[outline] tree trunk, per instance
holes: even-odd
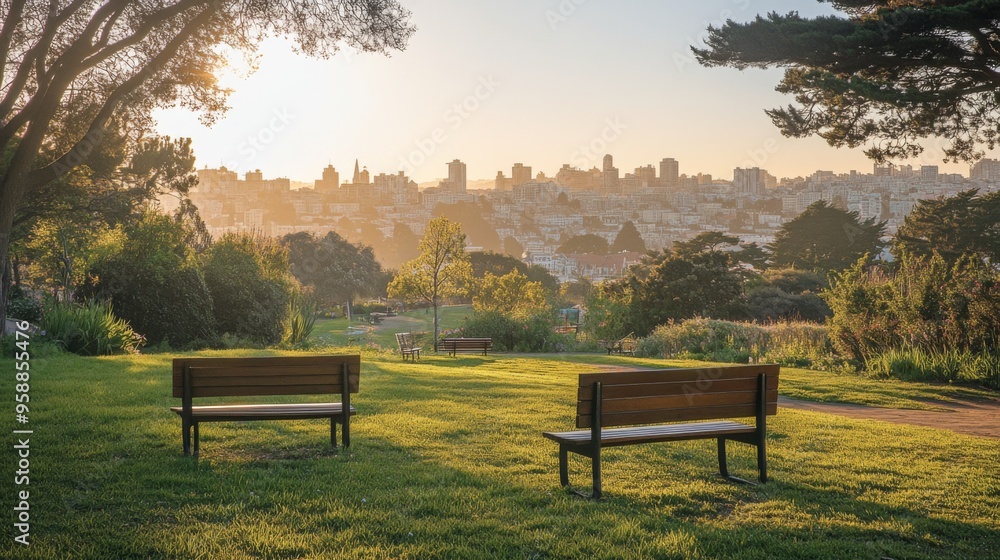
[[[437,353],[438,351],[438,338],[439,334],[438,315],[438,302],[436,297],[432,300],[432,304],[434,311],[434,316],[433,320],[434,324],[434,352]]]
[[[15,210],[19,201],[14,189],[9,185],[0,185],[0,263],[9,263],[9,253]],[[5,322],[8,297],[8,290],[10,279],[7,274],[6,266],[3,266],[3,289],[0,289],[0,332]]]
[[[6,316],[5,312],[12,280],[12,269],[9,257],[8,258],[3,260],[3,266],[0,270],[0,336],[4,335],[5,322]]]

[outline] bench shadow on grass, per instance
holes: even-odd
[[[449,542],[449,535],[433,527],[438,522],[461,534],[465,543],[486,542],[514,551],[536,546],[541,526],[549,539],[579,538],[584,551],[597,545],[634,551],[635,539],[653,541],[660,535],[679,532],[693,537],[695,549],[717,554],[740,552],[736,545],[783,556],[857,557],[867,555],[895,557],[931,557],[953,548],[957,557],[998,547],[1000,539],[995,529],[976,523],[944,519],[906,507],[881,504],[841,491],[775,480],[763,487],[740,486],[730,493],[730,483],[708,473],[693,480],[700,489],[686,494],[642,490],[640,496],[623,481],[599,503],[573,497],[558,486],[555,460],[549,473],[531,474],[552,481],[543,487],[501,475],[475,473],[382,438],[358,438],[349,450],[324,448],[312,437],[299,433],[291,436],[308,440],[278,447],[257,441],[244,443],[235,449],[205,451],[195,470],[187,457],[173,462],[192,486],[214,489],[208,493],[218,500],[217,489],[246,486],[246,481],[259,481],[261,488],[273,488],[270,478],[281,479],[280,499],[260,489],[254,498],[262,512],[306,504],[310,508],[321,507],[322,500],[332,500],[338,509],[347,505],[354,513],[353,524],[374,524],[366,529],[366,546],[391,548],[406,540],[404,535],[417,529],[418,542]],[[745,522],[756,517],[746,508],[769,507],[789,507],[796,521],[790,525],[760,517],[762,524]],[[330,528],[316,522],[286,529],[291,533],[324,533]],[[318,539],[316,547],[274,550],[283,554],[311,554],[321,547]],[[198,501],[178,507],[209,508],[231,504]],[[624,536],[615,527],[638,525],[642,529]],[[498,536],[495,522],[504,522],[506,530]],[[457,496],[469,509],[454,505]],[[671,477],[664,474],[665,489]]]

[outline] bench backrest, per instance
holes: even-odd
[[[492,338],[445,338],[441,340],[444,344],[462,347],[475,347],[492,346]]]
[[[395,335],[400,352],[412,350],[414,346],[411,333],[395,333]]]
[[[266,396],[320,394],[344,394],[344,368],[347,367],[349,392],[357,394],[359,387],[360,355],[325,355],[319,356],[229,358],[174,358],[173,363],[173,396],[179,398],[230,396]],[[185,376],[190,380],[189,394],[185,395]]]
[[[579,375],[577,428],[587,428],[593,426],[594,394],[599,390],[602,396],[600,403],[600,426],[604,427],[684,421],[759,416],[759,403],[763,404],[763,414],[776,415],[779,366],[770,364],[706,368],[615,372]],[[758,388],[762,382],[766,388],[762,400]]]

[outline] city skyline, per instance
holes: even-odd
[[[372,169],[402,171],[419,183],[444,178],[441,170],[456,157],[467,163],[471,178],[488,179],[518,161],[551,174],[565,162],[582,169],[601,166],[604,153],[618,153],[617,167],[627,171],[660,160],[665,154],[682,162],[681,173],[702,172],[724,177],[735,167],[767,167],[776,177],[805,175],[817,169],[866,171],[872,165],[859,150],[834,150],[818,138],[792,139],[782,137],[763,110],[787,104],[791,99],[773,92],[781,71],[714,69],[700,67],[688,48],[699,43],[708,24],[748,20],[761,12],[798,10],[805,16],[834,13],[828,5],[778,0],[759,5],[743,0],[718,0],[682,6],[584,1],[512,2],[497,6],[436,0],[429,9],[414,10],[414,22],[420,29],[407,49],[388,58],[344,51],[325,61],[296,56],[287,42],[273,39],[262,46],[258,72],[248,76],[222,75],[219,80],[234,89],[228,113],[209,129],[183,108],[157,112],[159,133],[191,137],[199,167],[225,166],[243,172],[259,168],[298,181],[308,181],[328,163],[345,170],[358,157]],[[940,165],[943,172],[968,172],[968,164],[943,164],[941,154],[932,149],[910,164]]]

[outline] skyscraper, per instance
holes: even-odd
[[[524,185],[532,180],[532,170],[531,166],[525,166],[520,163],[514,163],[512,170],[512,187]]]
[[[456,192],[465,193],[467,189],[466,164],[455,158],[452,162],[448,163],[448,182],[450,189]]]
[[[619,192],[619,170],[613,166],[613,158],[609,153],[603,157],[602,184],[602,192],[605,194],[614,194]]]
[[[315,181],[315,191],[326,193],[335,192],[339,187],[339,174],[332,165],[328,165],[322,172],[322,179]]]
[[[745,196],[756,196],[764,193],[767,181],[767,172],[756,167],[748,169],[738,168],[734,169],[734,174],[733,185],[735,194]]]
[[[663,187],[674,187],[679,185],[679,164],[674,158],[663,158],[659,164],[660,174],[660,180]]]

